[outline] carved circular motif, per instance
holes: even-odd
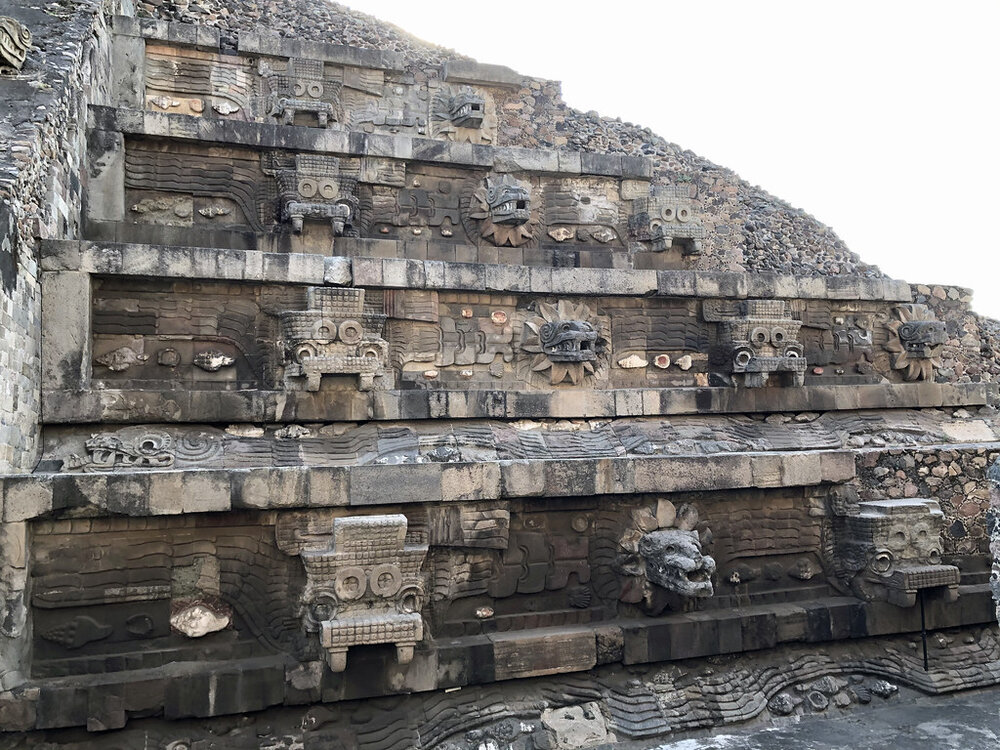
[[[335,591],[325,587],[313,591],[304,609],[303,622],[307,632],[315,632],[319,630],[323,621],[334,619],[339,611],[339,601]]]
[[[293,357],[296,362],[300,364],[309,359],[317,356],[317,349],[311,344],[301,344],[295,348]]]
[[[579,533],[582,533],[588,529],[590,524],[588,518],[582,514],[573,518],[571,525],[574,530]]]
[[[893,557],[889,551],[884,550],[877,553],[871,561],[871,567],[873,571],[879,574],[885,574],[889,572],[892,567]]]
[[[335,182],[327,179],[319,182],[318,190],[322,198],[329,199],[333,199],[337,197],[338,193],[338,188]]]
[[[661,211],[661,215],[663,219],[667,221],[671,221],[675,220],[676,216],[676,211],[675,207],[671,206],[664,206]]]
[[[771,329],[771,341],[775,346],[779,346],[784,343],[787,337],[785,329],[781,327],[775,327]]]
[[[763,327],[755,327],[750,334],[750,342],[755,346],[760,346],[767,343],[770,337],[769,331]]]
[[[340,323],[338,330],[339,336],[343,343],[351,345],[359,343],[362,339],[363,335],[363,327],[358,321],[352,320],[345,320]]]
[[[374,567],[370,574],[370,584],[372,592],[378,596],[386,598],[394,596],[400,589],[402,582],[402,574],[398,566],[394,564],[381,564]]]
[[[748,348],[742,348],[737,350],[733,359],[735,365],[741,367],[745,367],[750,363],[753,358],[753,353]]]
[[[316,82],[310,82],[306,88],[306,93],[312,98],[318,99],[323,95],[324,87],[322,83]]]
[[[363,568],[356,566],[349,566],[337,572],[334,582],[334,590],[338,598],[345,601],[353,601],[361,598],[365,593],[367,586],[367,578]]]
[[[422,600],[422,591],[417,585],[409,585],[400,590],[396,598],[396,603],[397,611],[404,614],[419,612]]]
[[[332,321],[324,318],[319,320],[313,325],[311,333],[312,338],[319,339],[333,340],[336,339],[338,330],[337,325]]]
[[[298,192],[302,197],[309,198],[314,197],[319,189],[317,182],[311,178],[304,178],[299,180],[297,188]]]
[[[688,208],[684,207],[677,208],[677,220],[681,222],[686,222],[690,220],[690,212]]]

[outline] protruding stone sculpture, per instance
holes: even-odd
[[[435,96],[433,112],[435,119],[448,122],[457,128],[468,128],[477,129],[482,126],[485,115],[485,101],[483,97],[475,92],[470,88],[466,87],[455,93],[441,91]]]
[[[320,633],[320,641],[327,654],[327,662],[333,672],[345,671],[348,650],[351,646],[390,643],[396,645],[398,662],[405,665],[412,660],[415,645],[424,638],[421,612],[423,588],[419,573],[428,549],[426,544],[407,544],[407,518],[402,515],[376,516],[339,518],[334,520],[332,541],[327,549],[303,550],[301,554],[308,578],[303,598],[304,622],[307,630]]]
[[[386,317],[364,313],[364,289],[332,289],[314,287],[309,289],[309,307],[305,310],[280,312],[286,377],[306,377],[308,391],[318,391],[323,374],[358,374],[360,390],[371,390],[374,386],[374,379],[384,374],[388,355],[388,344],[379,334]]]
[[[905,370],[904,376],[907,381],[932,380],[935,367],[940,366],[939,354],[941,347],[947,340],[947,334],[944,323],[936,320],[935,315],[923,304],[904,304],[893,308],[898,319],[889,323],[888,327],[894,336],[887,344],[887,348],[893,355],[893,369]]]
[[[681,597],[696,598],[710,597],[713,593],[712,575],[716,566],[713,558],[703,554],[698,530],[663,529],[645,534],[639,543],[639,552],[645,561],[646,576],[650,582]]]
[[[267,102],[270,116],[280,118],[285,125],[293,125],[296,114],[303,113],[312,114],[316,116],[319,127],[326,128],[338,119],[336,106],[339,102],[341,84],[324,76],[324,66],[322,62],[299,59],[293,59],[289,61],[287,70],[282,73],[273,72],[265,67],[262,71],[267,89]]]
[[[291,163],[277,163],[271,171],[278,181],[281,206],[281,219],[291,223],[293,232],[302,233],[305,219],[327,220],[330,224],[335,237],[350,234],[352,221],[357,214],[357,201],[353,194],[357,180],[341,176],[339,158],[310,154],[297,154]]]
[[[602,352],[605,344],[600,335],[600,322],[586,306],[561,301],[556,305],[541,303],[537,305],[538,316],[525,321],[521,345],[523,350],[534,355],[529,366],[532,372],[550,371],[550,383],[556,385],[568,379],[574,385],[579,384],[585,375],[595,373],[599,356]]]
[[[631,521],[619,541],[619,558],[616,566],[622,578],[620,600],[639,605],[649,614],[658,615],[665,609],[682,609],[694,600],[711,597],[714,593],[712,578],[716,570],[715,558],[703,553],[700,532],[694,528],[700,523],[697,510],[692,504],[684,504],[677,510],[669,500],[661,499],[655,509],[641,508],[633,511],[630,516]]]
[[[702,241],[705,236],[705,228],[695,219],[689,186],[659,186],[650,197],[638,199],[635,206],[635,212],[630,220],[630,227],[635,238],[641,242],[646,242],[654,252],[662,252],[669,249],[678,240],[684,255],[699,255],[702,250]]]
[[[478,220],[478,235],[499,247],[505,246],[518,247],[527,243],[533,236],[531,225],[531,196],[530,187],[505,174],[500,178],[487,178],[475,191],[471,199],[468,217]]]
[[[3,16],[0,19],[0,68],[9,67],[19,71],[22,67],[32,42],[31,32],[21,23],[11,17]]]
[[[730,373],[743,376],[743,384],[747,387],[764,387],[772,374],[787,373],[793,385],[803,386],[806,366],[802,344],[797,339],[801,322],[790,317],[787,304],[781,300],[748,300],[735,303],[721,303],[707,300],[702,308],[706,321],[720,323],[720,343],[729,360]]]
[[[914,606],[918,592],[937,590],[948,602],[957,598],[960,573],[956,566],[942,564],[940,534],[944,516],[936,500],[917,498],[860,502],[857,506],[857,513],[835,520],[841,530],[838,551],[846,570],[855,573],[849,582],[853,591],[864,600],[884,600],[901,607]]]

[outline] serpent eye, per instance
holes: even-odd
[[[889,551],[883,550],[876,554],[871,563],[871,567],[873,571],[879,574],[885,574],[891,569],[893,561],[893,556]]]

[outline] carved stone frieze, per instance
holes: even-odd
[[[29,29],[17,20],[7,16],[0,16],[0,69],[6,67],[21,70],[32,43],[32,35]]]
[[[607,245],[620,241],[620,222],[617,185],[595,180],[565,180],[550,186],[544,191],[544,220],[548,237],[560,243],[578,242]]]
[[[168,47],[148,45],[145,61],[146,104],[153,110],[195,116],[222,116],[231,119],[250,120],[254,118],[252,103],[254,96],[253,78],[248,61],[193,52],[183,55]]]
[[[730,303],[707,299],[703,304],[703,315],[708,322],[719,322],[719,340],[728,359],[729,372],[741,376],[745,387],[764,387],[772,375],[787,374],[792,385],[803,386],[806,363],[802,344],[797,340],[802,321],[791,318],[787,303],[780,300],[749,300]]]

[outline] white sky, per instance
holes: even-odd
[[[830,225],[853,251],[891,276],[912,282],[952,284],[974,288],[976,311],[1000,318],[999,251],[996,228],[1000,152],[997,111],[1000,74],[1000,0],[937,2],[882,0],[828,2],[763,0],[697,0],[654,2],[471,2],[467,0],[340,0],[351,7],[391,22],[420,38],[455,49],[482,62],[504,64],[528,76],[561,80],[568,105],[647,126],[663,137],[728,168]]]

